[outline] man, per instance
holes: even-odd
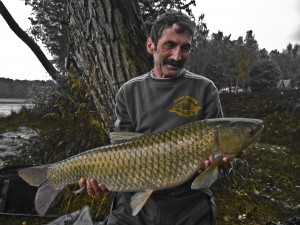
[[[149,53],[153,56],[154,64],[153,70],[143,75],[130,80],[121,87],[116,97],[116,129],[120,131],[132,131],[142,133],[150,133],[170,129],[197,120],[222,117],[222,111],[218,91],[212,81],[183,69],[184,65],[189,57],[195,24],[185,14],[174,11],[169,11],[157,18],[153,25],[150,36],[147,40],[146,46]],[[215,207],[212,198],[212,193],[210,189],[204,190],[190,190],[192,180],[181,186],[165,190],[154,192],[146,204],[138,215],[132,216],[130,204],[132,193],[117,193],[114,199],[111,212],[104,224],[110,224],[145,225],[149,224],[176,225],[209,225],[215,223],[214,211]],[[99,194],[107,189],[103,184],[99,184],[93,179],[81,179],[79,183],[83,186],[86,180],[87,190],[89,195]],[[209,166],[215,158],[211,156],[204,162],[203,169]]]

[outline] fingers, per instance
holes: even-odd
[[[106,186],[104,184],[100,183],[99,182],[98,186],[102,192],[106,192],[107,190]]]
[[[85,178],[81,178],[79,181],[79,187],[82,188],[84,187],[86,183],[86,179]]]
[[[215,159],[215,156],[213,155],[209,155],[208,160],[207,158],[204,162],[204,170],[205,170],[211,165],[212,165]]]
[[[229,170],[230,166],[230,160],[228,156],[224,156],[222,159],[222,165],[225,170]]]
[[[209,156],[203,163],[202,167],[200,169],[199,173],[203,172],[205,170],[212,164],[213,164],[214,160],[215,160],[215,156],[213,155],[209,155]]]
[[[104,192],[108,190],[107,189],[104,184],[100,183],[98,185],[98,183],[95,179],[91,178],[85,179],[86,178],[81,178],[78,183],[79,183],[80,188],[86,186],[87,194],[92,197],[95,195],[99,195]]]
[[[101,193],[101,189],[99,189],[98,185],[95,179],[87,179],[86,183],[87,191],[88,195],[93,197],[95,194],[99,194]]]
[[[222,159],[222,163],[221,168],[227,171],[231,168],[232,164],[231,166],[230,162],[232,158],[228,157],[229,156],[224,155]],[[243,150],[242,152],[239,153],[236,157],[240,159],[241,159],[245,158],[246,154]]]

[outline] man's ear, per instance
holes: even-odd
[[[147,51],[151,54],[153,54],[154,48],[154,43],[153,43],[151,38],[148,38],[146,43]]]

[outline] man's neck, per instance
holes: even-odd
[[[177,77],[181,75],[183,71],[183,69],[176,75],[170,75],[164,74],[161,72],[160,72],[153,70],[152,72],[152,76],[157,79],[171,79]]]

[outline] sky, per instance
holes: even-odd
[[[235,40],[240,36],[245,37],[247,31],[252,30],[261,50],[264,48],[269,51],[277,49],[280,53],[289,43],[293,44],[300,43],[300,0],[196,0],[197,7],[193,9],[196,19],[201,13],[205,13],[204,21],[210,31],[210,35],[221,30],[225,36],[231,35],[231,40]],[[33,53],[10,29],[4,20],[0,15],[0,77],[23,80],[46,80],[51,78]],[[20,0],[2,0],[2,1],[13,17],[23,30],[28,30],[30,26],[30,22],[28,18],[30,15],[30,7],[24,5],[24,2]],[[46,48],[41,49],[46,52]],[[50,54],[45,54],[50,58]]]

